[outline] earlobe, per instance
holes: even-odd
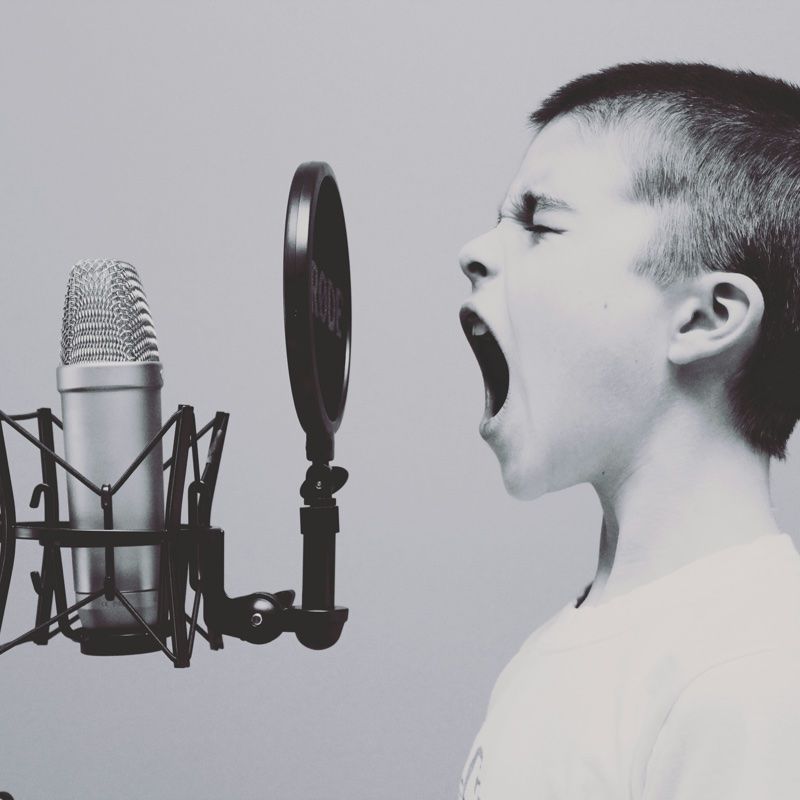
[[[671,339],[668,349],[668,358],[673,364],[682,365],[717,355],[724,352],[735,353],[749,350],[757,336],[764,310],[763,296],[755,281],[741,273],[711,272],[687,282],[681,287],[680,297],[673,318]]]

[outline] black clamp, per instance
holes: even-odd
[[[339,509],[337,505],[320,507],[310,506],[300,507],[300,523],[301,534],[305,535],[310,534],[326,534],[339,532]]]

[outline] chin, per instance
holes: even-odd
[[[503,483],[507,492],[512,497],[519,500],[534,500],[546,494],[551,490],[548,486],[540,469],[533,465],[528,465],[509,460],[500,460]]]
[[[546,457],[537,457],[520,453],[506,452],[498,455],[504,485],[508,494],[515,499],[531,501],[550,493],[557,492],[583,482],[587,479],[578,475],[576,470],[571,470],[562,456],[558,463],[561,469],[558,473]]]

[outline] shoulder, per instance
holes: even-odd
[[[773,718],[787,716],[800,710],[800,647],[788,646],[771,648],[740,655],[710,667],[692,679],[679,694],[666,719],[665,726],[677,723],[686,718],[697,719],[713,713],[716,722],[725,717],[731,721],[746,715],[760,717],[769,711]],[[800,713],[795,719],[800,726]]]
[[[544,633],[558,627],[573,606],[574,600],[565,605],[549,617],[527,637],[510,660],[504,666],[495,683],[490,696],[489,705],[489,710],[505,695],[512,694],[519,688],[520,684],[525,684],[530,676],[530,665],[538,656],[536,646],[539,640]]]
[[[748,653],[714,665],[693,678],[680,693],[668,713],[653,746],[647,767],[644,797],[648,800],[664,797],[695,798],[700,790],[708,796],[739,798],[762,796],[773,798],[795,797],[800,780],[800,648],[780,647]]]

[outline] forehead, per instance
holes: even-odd
[[[518,197],[529,191],[546,194],[564,200],[577,211],[589,208],[597,204],[624,200],[630,187],[630,168],[625,159],[622,138],[613,128],[597,132],[592,131],[572,117],[560,117],[546,125],[536,134],[508,191],[508,197]]]

